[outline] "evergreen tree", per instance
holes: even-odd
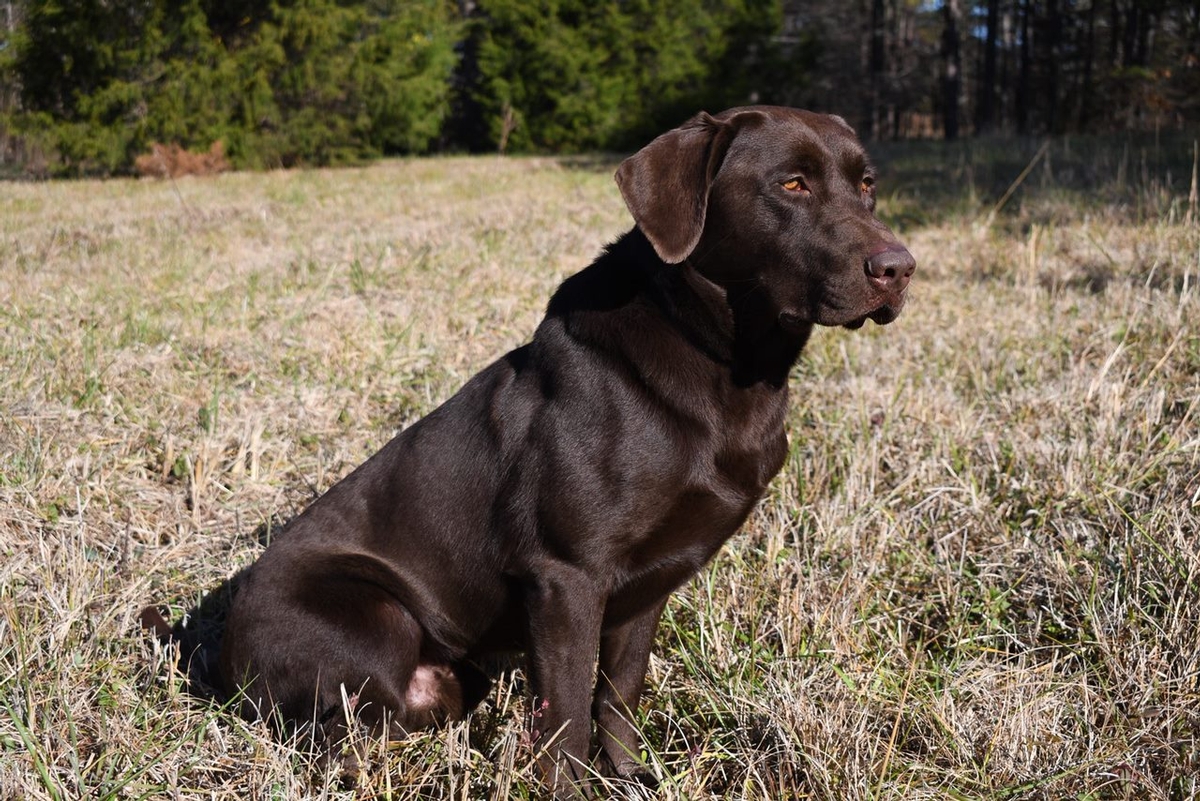
[[[483,29],[478,56],[480,84],[475,92],[494,143],[505,141],[515,149],[580,149],[600,145],[615,126],[621,97],[617,77],[604,69],[609,60],[604,44],[605,5],[578,0],[491,0],[481,5],[477,22]]]
[[[24,22],[14,41],[13,69],[19,77],[23,110],[27,112],[18,128],[28,133],[47,132],[48,144],[80,173],[109,172],[128,162],[133,130],[144,115],[144,89],[162,53],[162,4],[153,0],[78,0],[69,4],[58,0],[32,0],[28,5]]]
[[[345,162],[388,153],[423,153],[436,141],[448,112],[458,30],[455,7],[446,0],[373,0],[369,3],[310,0],[247,3],[239,7],[260,17],[236,17],[236,4],[221,0],[80,0],[68,6],[59,0],[31,0],[8,67],[22,87],[22,111],[8,126],[42,141],[59,158],[58,171],[67,174],[105,173],[129,169],[134,157],[156,140],[203,150],[220,138],[234,162],[242,167]]]
[[[782,62],[771,37],[778,31],[782,13],[780,0],[634,0],[595,3],[578,0],[481,0],[476,21],[478,83],[473,94],[493,145],[505,140],[513,149],[566,150],[627,147],[686,118],[702,107],[713,111],[771,95],[770,76],[780,77]]]

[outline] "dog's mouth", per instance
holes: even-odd
[[[853,330],[861,328],[869,320],[880,326],[889,324],[899,316],[904,303],[904,298],[903,295],[889,302],[884,302],[874,308],[848,320],[832,310],[823,314],[819,313],[814,316],[804,315],[791,310],[781,312],[778,317],[779,324],[785,331],[800,333],[808,330],[814,322],[820,325],[834,327],[838,326]]]
[[[899,308],[886,304],[862,316],[843,324],[843,327],[853,330],[861,328],[869,320],[879,325],[885,325],[894,321],[899,315]]]

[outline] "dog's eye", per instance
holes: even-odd
[[[860,187],[862,194],[869,194],[874,189],[875,183],[874,178],[867,176],[862,179]]]
[[[782,185],[784,189],[790,192],[795,192],[803,194],[809,194],[810,190],[801,179],[792,179],[783,183]]]

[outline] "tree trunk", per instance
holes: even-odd
[[[1016,105],[1015,114],[1018,133],[1027,134],[1029,130],[1029,118],[1031,55],[1031,44],[1030,40],[1032,29],[1030,18],[1032,11],[1032,0],[1022,0],[1020,11],[1020,58],[1016,96]]]
[[[959,99],[961,79],[961,53],[959,39],[959,27],[961,12],[959,0],[943,0],[944,26],[942,40],[942,53],[944,62],[942,88],[944,137],[948,140],[955,140],[959,134]]]
[[[1062,35],[1062,22],[1058,0],[1047,0],[1047,46],[1045,51],[1047,60],[1046,69],[1046,85],[1043,97],[1047,104],[1046,125],[1049,133],[1060,133],[1063,116],[1059,108],[1059,54]]]
[[[1141,66],[1137,58],[1137,44],[1139,37],[1139,29],[1141,21],[1141,16],[1138,3],[1134,2],[1130,4],[1126,12],[1123,34],[1123,53],[1122,66]]]
[[[1140,66],[1150,66],[1151,43],[1157,22],[1155,12],[1150,9],[1143,8],[1139,15],[1138,35],[1135,47],[1135,63]]]
[[[1120,43],[1122,39],[1121,27],[1122,13],[1119,0],[1110,0],[1109,11],[1109,28],[1110,32],[1108,62],[1107,66],[1111,69],[1122,66],[1120,59]]]
[[[868,69],[868,91],[864,116],[866,131],[866,138],[873,138],[880,133],[880,87],[883,75],[885,55],[884,30],[885,20],[884,0],[871,0]]]
[[[997,73],[997,39],[999,20],[999,0],[988,0],[987,13],[987,27],[984,48],[983,75],[979,92],[976,122],[976,133],[989,133],[995,126],[995,104]]]
[[[1092,102],[1091,97],[1094,91],[1093,78],[1093,65],[1095,53],[1095,44],[1096,0],[1092,0],[1089,6],[1086,38],[1083,56],[1084,61],[1079,100],[1078,127],[1081,131],[1086,131],[1092,115]]]
[[[1010,131],[1013,123],[1014,66],[1015,62],[1014,54],[1016,50],[1015,15],[1017,11],[1015,4],[1006,3],[1001,16],[1001,28],[1002,44],[999,67],[999,83],[996,96],[996,126]]]

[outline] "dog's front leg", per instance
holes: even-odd
[[[601,756],[610,772],[623,778],[633,778],[645,784],[654,784],[653,776],[639,760],[640,743],[637,730],[632,722],[642,693],[651,648],[666,599],[665,598],[646,611],[601,636],[598,673],[593,712],[597,725]]]
[[[585,571],[560,563],[539,569],[528,585],[526,601],[529,625],[528,658],[534,708],[531,725],[535,746],[540,750],[539,765],[547,782],[559,798],[575,797],[582,790],[591,735],[590,705],[604,602],[603,590]]]

